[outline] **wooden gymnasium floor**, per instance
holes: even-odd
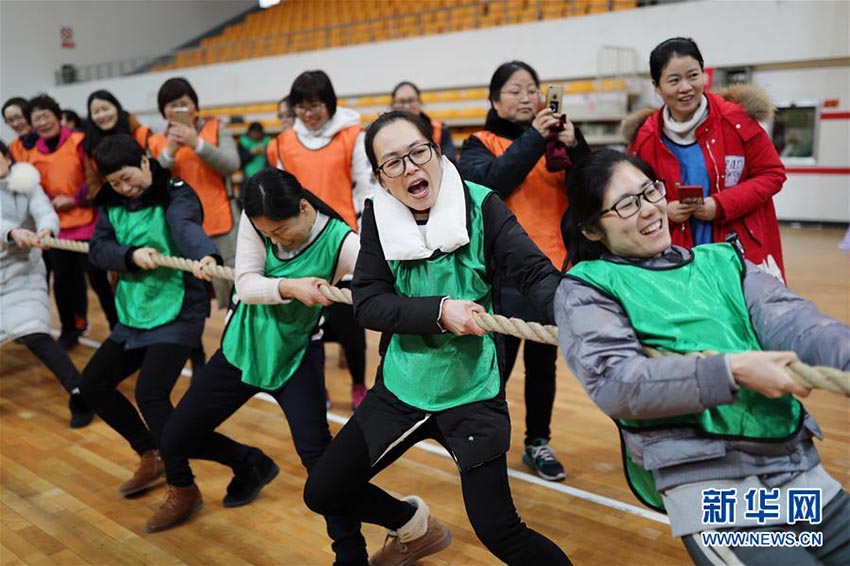
[[[163,487],[131,500],[117,496],[116,487],[130,476],[138,460],[124,442],[99,419],[83,430],[69,430],[65,394],[50,375],[24,347],[10,343],[0,356],[0,564],[330,564],[333,559],[322,519],[305,509],[301,496],[305,474],[294,452],[286,423],[277,406],[255,398],[221,427],[226,433],[259,446],[275,459],[283,471],[252,505],[226,510],[220,502],[230,476],[229,470],[207,462],[192,463],[206,504],[188,524],[154,535],[143,535],[143,526],[164,495]],[[521,461],[524,414],[522,365],[520,361],[508,388],[514,425],[509,464],[515,475],[511,481],[515,503],[525,521],[564,548],[576,564],[687,564],[687,556],[660,516],[643,510],[631,495],[621,473],[615,425],[595,407],[560,360],[552,442],[569,474],[564,483],[548,483],[527,474]],[[492,564],[496,561],[477,540],[464,513],[457,475],[451,460],[437,450],[414,448],[400,461],[377,477],[377,483],[397,494],[416,493],[426,498],[436,516],[449,523],[454,537],[453,546],[422,564]],[[843,231],[782,228],[790,285],[832,316],[850,323],[850,257],[836,248]],[[819,446],[825,467],[847,487],[850,483],[850,413],[846,399],[816,391],[806,403],[827,434]],[[334,433],[350,414],[348,373],[337,368],[337,345],[328,346],[328,383],[334,404],[330,417]],[[204,339],[208,354],[214,352],[222,325],[222,313],[213,315]],[[90,340],[103,340],[107,332],[98,308],[92,308]],[[379,549],[385,535],[379,527],[364,524],[363,530],[371,550]],[[376,334],[370,335],[368,383],[372,382],[376,361]],[[73,359],[81,368],[93,351],[82,345],[73,350]],[[180,379],[173,399],[183,394],[189,380]],[[132,380],[126,381],[121,390],[131,395]]]

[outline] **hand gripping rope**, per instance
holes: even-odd
[[[558,346],[557,327],[486,313],[474,313],[473,317],[477,324],[485,330],[546,344]],[[850,373],[826,366],[810,366],[802,362],[793,362],[785,368],[792,379],[801,386],[811,389],[821,389],[841,394],[850,398]],[[152,256],[153,262],[158,266],[191,272],[198,262],[184,258],[157,254]],[[46,247],[88,254],[89,244],[85,242],[45,237],[39,241]],[[352,299],[350,290],[328,285],[323,285],[318,288],[324,297],[334,302],[352,304]],[[232,281],[235,279],[233,270],[227,266],[205,266],[205,271],[214,277]],[[661,352],[644,346],[644,354],[651,358],[677,354]],[[717,354],[717,352],[708,351],[685,354],[700,357]]]

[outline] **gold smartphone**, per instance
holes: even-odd
[[[182,124],[187,126],[191,126],[188,107],[182,106],[184,107],[175,107],[171,109],[171,121]]]
[[[558,115],[562,113],[561,109],[563,93],[563,86],[559,85],[547,85],[546,102],[547,106],[554,114]]]

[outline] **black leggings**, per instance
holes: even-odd
[[[71,360],[66,350],[49,335],[45,333],[35,333],[18,338],[16,341],[26,346],[54,375],[66,391],[70,393],[80,385],[80,373]]]
[[[551,434],[550,427],[556,390],[556,373],[557,347],[528,340],[525,339],[523,356],[525,367],[524,391],[526,411],[525,421],[526,427],[525,444],[529,445],[535,440],[541,438],[549,439]],[[510,376],[518,355],[521,340],[510,336],[504,336],[506,360],[506,376]]]
[[[556,392],[556,373],[557,347],[526,340],[523,355],[525,367],[524,391],[526,411],[525,425],[526,423],[525,444],[529,445],[535,440],[542,438],[549,440],[551,419]],[[501,293],[500,314],[509,317],[517,317],[527,321],[544,322],[541,316],[527,299],[516,288],[504,287]],[[513,337],[503,336],[506,362],[505,375],[508,379],[516,362],[521,340]]]
[[[425,423],[382,458],[375,466],[371,466],[366,442],[362,429],[352,417],[339,433],[311,472],[305,487],[305,502],[310,509],[321,514],[347,514],[356,520],[380,525],[395,531],[411,519],[415,510],[409,503],[399,500],[370,482],[372,478],[395,461],[414,444],[426,438],[433,438],[446,448],[446,440],[432,418]],[[502,455],[470,470],[460,472],[461,484],[467,514],[478,538],[499,560],[511,565],[557,565],[571,564],[562,550],[546,537],[528,528],[519,517],[512,501],[507,472],[506,455]]]
[[[355,320],[352,306],[340,303],[335,303],[325,309],[324,314],[325,320],[323,342],[337,342],[342,346],[353,384],[365,384],[366,353],[366,340],[364,328],[358,325]],[[350,282],[339,282],[339,288],[350,288]]]
[[[250,464],[248,459],[257,449],[236,442],[214,430],[256,394],[263,390],[242,382],[242,372],[227,361],[219,349],[199,374],[194,376],[190,387],[172,414],[162,436],[162,450],[166,457],[211,459],[232,467],[238,473]],[[324,356],[321,343],[311,341],[300,367],[280,389],[266,392],[274,397],[287,419],[295,448],[304,467],[310,471],[332,441],[326,415],[324,384]],[[327,529],[339,564],[364,564],[367,559],[365,543],[358,523],[348,518],[326,517]]]
[[[53,289],[63,333],[70,333],[77,330],[75,315],[87,318],[88,302],[85,274],[88,274],[89,282],[97,296],[111,329],[117,322],[117,312],[111,286],[108,280],[107,272],[94,266],[88,259],[88,255],[64,250],[51,249],[45,253],[45,262],[53,273],[54,281]]]
[[[83,371],[80,388],[86,402],[106,423],[127,440],[131,447],[138,453],[158,448],[163,429],[173,410],[170,394],[192,349],[187,346],[172,344],[154,344],[145,348],[125,350],[123,345],[109,338],[105,341],[92,357]],[[168,482],[173,477],[184,477],[187,473],[191,476],[187,459],[165,457],[164,460]],[[135,390],[135,398],[144,420],[140,416],[133,404],[117,389],[117,385],[140,368]]]

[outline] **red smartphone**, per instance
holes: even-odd
[[[701,205],[704,201],[703,192],[704,190],[702,186],[698,185],[680,185],[676,187],[679,199],[683,204],[696,205]]]

